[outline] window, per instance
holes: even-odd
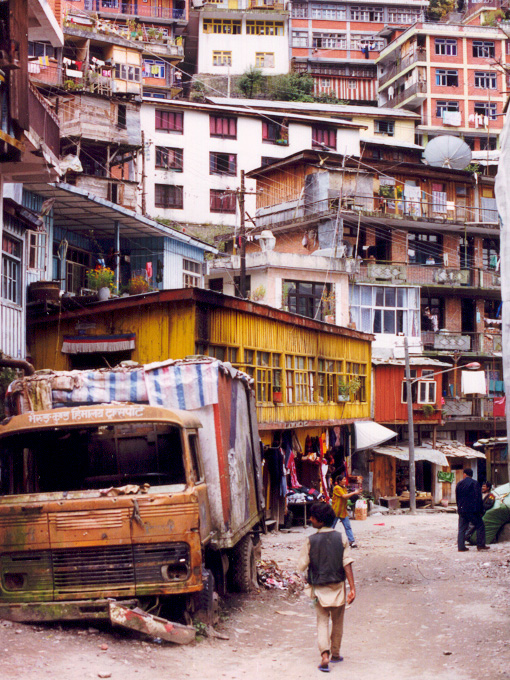
[[[224,283],[223,278],[216,278],[212,279],[210,278],[208,282],[209,290],[212,290],[216,292],[223,293]]]
[[[284,29],[283,22],[271,21],[252,21],[248,20],[246,23],[246,32],[250,35],[261,35],[280,36],[284,35]]]
[[[442,118],[444,112],[459,112],[459,102],[455,101],[436,101],[436,116]]]
[[[497,108],[497,103],[479,102],[475,102],[474,107],[474,115],[481,115],[489,117],[490,120],[496,120]]]
[[[412,382],[411,386],[411,403],[417,403],[418,391],[417,382]],[[401,403],[407,403],[407,384],[406,380],[403,380],[401,390]],[[410,369],[410,375],[411,381],[414,381],[417,377],[417,369]]]
[[[236,197],[235,193],[226,192],[222,190],[210,189],[210,211],[212,212],[236,214]]]
[[[21,267],[22,247],[22,242],[8,234],[4,233],[2,237],[2,298],[17,305],[21,305],[22,298],[21,293],[21,281],[22,271]]]
[[[408,244],[409,262],[414,264],[443,265],[443,252],[442,235],[423,233],[408,233]]]
[[[283,282],[283,304],[288,307],[288,311],[296,313],[309,318],[313,318],[324,319],[322,302],[324,297],[331,296],[331,285],[317,282],[289,281],[287,280]]]
[[[497,85],[497,77],[495,73],[481,71],[483,72],[474,72],[474,84],[475,88],[492,89],[496,89]]]
[[[393,23],[412,24],[419,20],[420,16],[419,10],[408,9],[399,7],[394,8],[390,7],[388,9],[388,22]]]
[[[439,86],[458,87],[458,71],[456,70],[436,69],[436,85]]]
[[[394,334],[403,333],[409,336],[418,337],[420,332],[419,323],[419,289],[411,287],[397,287],[354,285],[350,286],[350,312],[357,329],[366,332],[380,334]]]
[[[480,150],[484,151],[489,150],[496,150],[497,148],[497,138],[495,137],[490,137],[487,139],[486,137],[482,137],[479,142],[480,146]]]
[[[101,4],[103,8],[118,8],[118,0],[102,0]]]
[[[170,170],[178,172],[182,172],[183,168],[183,150],[181,149],[156,146],[155,151],[155,168]]]
[[[313,19],[340,21],[345,21],[347,17],[346,7],[341,5],[317,3],[311,5],[311,15]],[[309,17],[305,13],[304,18]]]
[[[45,267],[46,237],[46,232],[27,231],[28,241],[27,240],[28,249],[27,265],[29,269],[44,271]]]
[[[229,34],[241,34],[241,20],[219,19],[204,19],[203,24],[203,33]]]
[[[435,54],[440,55],[457,56],[457,41],[454,39],[449,39],[435,38]]]
[[[117,113],[117,126],[122,129],[126,129],[127,125],[127,106],[124,104],[118,104]]]
[[[313,358],[302,356],[285,355],[285,362],[286,398],[287,403],[308,403],[313,401],[314,381]]]
[[[367,369],[366,364],[350,362],[346,362],[346,383],[351,386],[356,383],[360,386],[356,391],[349,389],[351,402],[352,401],[366,402],[367,398],[366,391],[366,377]]]
[[[115,78],[117,79],[124,80],[130,82],[134,82],[141,83],[141,68],[137,66],[125,64],[115,64]]]
[[[319,403],[332,402],[345,402],[345,390],[341,388],[345,385],[345,377],[343,369],[343,361],[339,360],[333,360],[320,358],[317,362],[317,386],[315,398]]]
[[[315,49],[347,49],[347,42],[345,34],[337,33],[314,33],[313,35],[312,44]]]
[[[447,197],[446,188],[444,183],[434,182],[432,185],[432,212],[437,213],[445,214],[447,211]]]
[[[322,148],[326,147],[329,149],[336,150],[337,143],[336,140],[336,129],[318,126],[314,126],[312,129],[312,148],[324,149]]]
[[[489,41],[473,40],[473,57],[478,58],[495,58],[495,45],[494,41]]]
[[[390,136],[394,136],[394,121],[388,120],[375,120],[375,134],[384,134]]]
[[[308,47],[308,31],[292,31],[292,47]]]
[[[183,288],[192,287],[199,287],[201,284],[201,271],[202,267],[200,262],[194,261],[187,259],[183,258],[182,264],[183,272]]]
[[[483,239],[483,265],[484,269],[496,270],[498,268],[499,260],[499,243],[491,239]]]
[[[270,68],[274,68],[275,64],[274,63],[274,52],[257,52],[255,55],[255,66],[259,68],[264,68],[262,67]]]
[[[296,3],[292,2],[291,15],[294,18],[308,18],[308,5],[303,3]]]
[[[282,381],[281,354],[262,351],[256,351],[256,366],[255,375],[257,402],[262,403],[274,402],[273,396],[275,392],[280,393],[282,389]]]
[[[418,381],[417,384],[418,388],[417,393],[417,402],[420,404],[435,404],[436,400],[436,382],[429,380],[425,380],[423,381]]]
[[[227,175],[231,175],[235,176],[237,173],[237,154],[232,154],[217,152],[210,152],[210,174]]]
[[[51,58],[55,58],[55,49],[50,43],[38,42],[28,42],[28,57],[42,57],[47,56]]]
[[[183,209],[183,186],[171,185],[155,184],[155,207],[162,208]]]
[[[183,113],[171,111],[155,110],[155,128],[157,131],[172,132],[182,134],[183,132]]]
[[[201,460],[199,454],[200,447],[199,445],[198,434],[190,434],[188,439],[189,443],[189,447],[191,456],[192,467],[194,475],[195,483],[199,482],[204,480],[204,476],[201,464]]]
[[[237,119],[233,118],[210,115],[210,136],[213,137],[227,138],[236,139],[237,135]]]
[[[241,286],[241,276],[234,276],[234,287],[236,296],[240,296]],[[249,298],[251,295],[251,275],[246,275],[246,298]]]
[[[232,51],[213,51],[212,56],[212,62],[213,66],[232,66]]]
[[[427,333],[435,333],[444,328],[444,323],[445,316],[444,311],[445,307],[443,298],[422,295],[420,301],[421,323],[421,331]],[[424,339],[424,343],[429,342],[433,345],[433,339]]]
[[[157,61],[149,59],[144,59],[143,64],[143,77],[147,78],[149,77],[154,78],[165,79],[165,62],[161,61]]]
[[[262,156],[261,159],[261,167],[264,167],[273,163],[277,161],[282,160],[281,159],[274,157]]]
[[[275,119],[272,121],[262,120],[262,141],[268,143],[283,145],[288,146],[288,126],[283,119]]]
[[[87,287],[88,283],[86,275],[86,272],[90,265],[90,254],[77,248],[72,247],[68,247],[66,258],[66,272],[65,276],[66,282],[66,291],[78,294],[82,288]]]
[[[350,14],[350,21],[371,22],[384,22],[384,14],[382,8],[359,7],[351,7]]]

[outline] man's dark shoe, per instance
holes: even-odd
[[[477,550],[481,551],[482,550],[489,550],[490,548],[490,546],[485,545],[483,546],[477,546]]]
[[[458,551],[461,552],[465,551],[469,551],[469,548],[465,547],[463,548],[459,548]]]

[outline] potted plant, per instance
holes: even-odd
[[[283,399],[280,378],[280,372],[275,372],[274,378],[274,382],[272,388],[272,395],[274,403],[281,403]]]
[[[114,277],[115,277],[114,271],[109,268],[98,265],[92,270],[88,270],[86,274],[88,282],[88,286],[90,289],[98,291],[98,296],[101,301],[109,298],[115,289]]]
[[[425,418],[427,418],[433,415],[435,411],[435,409],[433,405],[429,404],[423,404],[422,407],[422,411]]]
[[[335,309],[336,303],[335,292],[332,290],[331,292],[323,294],[322,299],[321,297],[323,316],[324,314],[324,320],[326,323],[335,324]]]
[[[136,295],[145,293],[150,291],[151,288],[149,283],[143,275],[133,276],[129,281],[128,286],[128,293],[131,295]]]
[[[342,402],[346,402],[350,400],[350,398],[356,394],[360,388],[361,384],[360,380],[357,378],[352,378],[349,380],[339,380],[338,385],[338,401]]]

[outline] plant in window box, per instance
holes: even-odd
[[[330,293],[324,293],[321,298],[323,317],[324,315],[324,321],[328,323],[334,324],[335,320],[335,311],[336,303],[335,292],[331,291]]]
[[[144,276],[140,275],[139,276],[135,276],[130,279],[128,285],[128,291],[129,295],[136,295],[145,293],[150,291],[151,287],[149,283]]]
[[[281,382],[281,375],[279,371],[274,371],[274,382],[272,386],[272,398],[274,403],[281,403],[283,399],[282,393]]]
[[[339,380],[338,385],[338,401],[349,401],[351,397],[355,396],[359,390],[361,386],[361,381],[357,378],[352,378],[347,381],[343,380]]]
[[[290,285],[287,283],[283,283],[282,286],[282,309],[285,311],[289,311],[288,306],[288,302],[290,289]]]
[[[435,410],[434,406],[430,404],[423,404],[422,407],[423,416],[427,418],[430,417],[434,414]]]
[[[98,265],[92,270],[87,270],[86,274],[89,288],[98,291],[100,299],[107,299],[115,289],[115,285],[114,281],[115,275],[113,270],[107,267]]]
[[[395,187],[394,185],[390,185],[384,184],[385,185],[380,185],[379,190],[379,196],[380,196],[387,199],[394,199],[395,197]]]

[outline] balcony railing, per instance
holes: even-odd
[[[63,69],[55,62],[51,62],[47,65],[36,60],[28,62],[28,71],[30,79],[38,83],[43,83],[49,85],[61,86],[63,83]]]
[[[60,154],[60,130],[58,117],[32,84],[29,85],[29,93],[28,105],[30,126],[35,132],[44,142],[53,154],[58,158]]]
[[[454,222],[463,226],[467,223],[484,224],[482,223],[498,224],[498,214],[495,199],[482,198],[482,206],[461,206],[446,200],[446,194],[438,193],[437,198],[431,201],[417,200],[411,200],[404,195],[397,198],[390,198],[382,196],[364,196],[354,195],[344,197],[342,207],[353,211],[372,216],[382,216],[417,221],[423,220],[444,223]]]
[[[379,77],[379,85],[381,86],[402,71],[411,65],[419,61],[425,60],[426,56],[426,52],[425,48],[417,48],[411,53],[391,64],[391,65],[385,73]]]
[[[444,417],[449,420],[473,420],[493,417],[494,401],[494,397],[474,397],[470,399],[463,398],[447,397],[442,407],[442,412]]]
[[[495,333],[490,330],[477,333],[456,332],[442,331],[438,332],[426,331],[421,333],[421,339],[425,352],[446,352],[451,353],[455,351],[492,355],[502,351],[502,337],[501,333]]]
[[[84,7],[85,11],[99,11],[105,14],[118,14],[146,18],[177,19],[184,19],[186,14],[184,8],[161,7],[157,6],[147,5],[140,0],[125,1],[123,0],[102,0],[100,8],[95,0],[85,0]]]
[[[500,276],[498,272],[477,268],[446,267],[439,264],[428,264],[375,261],[371,262],[365,260],[361,265],[357,280],[364,283],[375,283],[386,282],[394,284],[401,284],[405,282],[419,285],[444,287],[448,288],[465,287],[479,288],[489,290],[499,290],[501,286]]]
[[[419,81],[393,96],[388,98],[384,104],[384,106],[392,107],[396,106],[410,97],[414,95],[422,94],[426,94],[427,90],[427,83],[423,81]]]

